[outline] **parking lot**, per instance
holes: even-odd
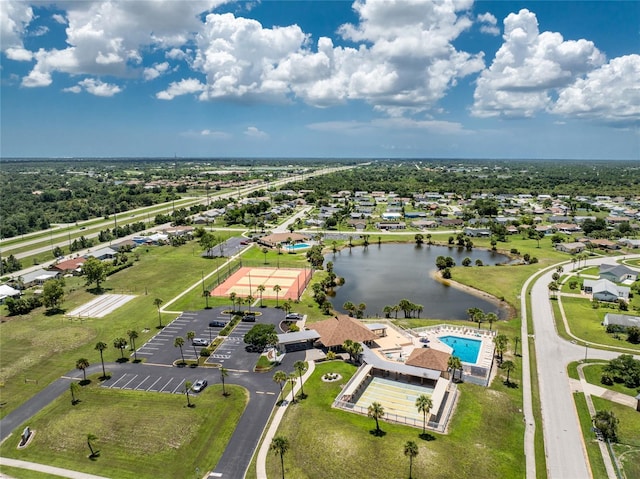
[[[176,377],[172,370],[171,376],[167,375],[138,373],[128,373],[118,376],[114,376],[102,384],[103,387],[114,389],[133,390],[154,392],[173,393],[180,394],[184,393],[184,386],[186,381],[190,381],[193,383],[200,378],[195,372],[191,372],[191,377]]]

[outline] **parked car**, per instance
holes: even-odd
[[[201,338],[195,338],[192,340],[192,344],[195,346],[208,346],[209,342],[207,339]]]
[[[242,321],[245,322],[254,322],[256,321],[256,317],[255,313],[245,313],[242,318]]]
[[[200,379],[195,382],[192,387],[192,391],[197,393],[202,391],[208,385],[207,380],[203,379]]]
[[[209,322],[209,327],[222,327],[222,328],[226,327],[228,323],[226,321],[220,320],[214,320]]]
[[[303,315],[299,313],[288,313],[285,318],[287,320],[294,320],[296,321],[301,320],[303,319]]]

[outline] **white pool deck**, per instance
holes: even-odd
[[[490,368],[493,360],[495,346],[493,340],[496,334],[496,331],[485,330],[466,327],[447,325],[439,325],[428,327],[414,329],[415,338],[420,346],[424,344],[419,340],[427,338],[429,347],[451,353],[453,349],[439,340],[440,337],[449,336],[454,336],[476,340],[480,340],[481,344],[476,363],[464,363],[487,368]]]

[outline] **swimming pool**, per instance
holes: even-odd
[[[288,250],[296,250],[309,248],[312,246],[306,243],[295,243],[297,244],[289,245],[285,248]]]
[[[480,340],[471,339],[458,336],[443,336],[438,338],[442,342],[453,348],[453,352],[452,355],[459,357],[462,362],[474,364],[477,363],[478,355],[480,350],[481,342]]]

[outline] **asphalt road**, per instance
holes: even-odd
[[[562,339],[557,335],[549,295],[548,285],[552,280],[552,275],[555,269],[551,269],[535,282],[531,292],[531,307],[534,326],[537,373],[540,389],[540,396],[544,439],[547,462],[547,474],[550,479],[582,479],[591,477],[591,472],[577,415],[566,367],[568,363],[585,358],[585,347]],[[587,357],[607,360],[618,357],[620,353],[589,348]],[[606,262],[613,262],[612,257],[587,261],[590,266]]]

